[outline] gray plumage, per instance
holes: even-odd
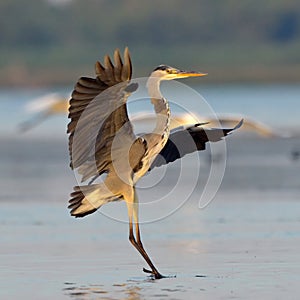
[[[128,98],[137,88],[137,83],[131,82],[132,68],[129,52],[126,47],[123,62],[118,48],[114,53],[114,65],[108,55],[104,56],[104,66],[98,61],[95,67],[96,78],[81,77],[75,85],[70,102],[69,113],[70,123],[68,124],[70,163],[71,168],[78,171],[84,181],[89,180],[90,184],[75,186],[69,202],[69,208],[73,216],[82,217],[94,212],[104,204],[113,201],[125,200],[127,206],[129,219],[129,238],[134,247],[138,250],[150,267],[151,271],[144,269],[145,272],[150,273],[156,278],[164,277],[157,270],[143,247],[140,236],[138,216],[138,202],[135,187],[136,182],[147,172],[152,168],[163,164],[155,159],[159,153],[164,157],[166,163],[173,161],[191,152],[204,149],[208,140],[217,141],[234,129],[215,129],[211,131],[212,135],[195,125],[186,129],[173,132],[169,138],[170,111],[168,103],[160,93],[159,85],[162,80],[169,80],[194,76],[202,76],[207,74],[202,73],[184,71],[164,65],[157,67],[151,74],[148,80],[147,85],[150,98],[157,116],[156,126],[154,132],[139,136],[135,136],[127,111],[126,102]],[[106,175],[101,183],[93,183],[96,178],[101,175]],[[183,142],[188,141],[190,146],[186,148],[180,149]]]

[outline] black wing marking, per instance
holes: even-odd
[[[243,119],[234,128],[224,129],[215,128],[209,129],[205,129],[197,124],[186,128],[182,127],[175,128],[171,133],[168,140],[166,144],[159,154],[153,162],[149,170],[169,163],[181,158],[187,154],[192,153],[196,151],[200,151],[205,150],[206,144],[208,142],[215,142],[219,141],[226,136],[231,132],[241,127],[243,123]]]

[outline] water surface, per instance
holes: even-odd
[[[209,149],[199,155],[199,165],[195,166],[195,156],[186,156],[182,163],[169,164],[160,182],[151,187],[151,179],[161,176],[160,169],[153,170],[155,176],[146,176],[138,191],[140,201],[141,229],[145,247],[161,272],[171,277],[160,280],[151,280],[141,269],[147,266],[129,242],[125,203],[115,203],[102,208],[108,217],[99,212],[82,219],[71,218],[66,207],[72,187],[77,184],[74,176],[68,166],[67,138],[65,132],[66,118],[62,115],[46,121],[32,131],[22,135],[16,130],[18,122],[27,118],[23,109],[28,100],[46,91],[22,91],[0,91],[0,100],[5,109],[1,111],[0,182],[0,299],[255,299],[297,299],[299,294],[300,266],[300,204],[299,200],[300,184],[300,162],[293,153],[300,148],[299,137],[266,139],[255,135],[235,134],[227,139],[226,171],[221,186],[212,202],[204,209],[199,209],[199,200],[209,173],[211,159]],[[284,130],[292,128],[296,132],[299,125],[299,87],[291,86],[210,86],[201,88],[204,95],[217,112],[234,112],[258,117],[270,125]],[[176,193],[171,192],[177,183],[183,167],[186,172]],[[190,196],[190,184],[197,173],[197,183]]]

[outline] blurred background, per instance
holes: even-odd
[[[178,252],[182,256],[197,255],[202,247],[197,241],[207,239],[206,249],[213,247],[209,240],[221,246],[213,253],[219,253],[230,231],[230,240],[237,248],[243,235],[253,253],[257,250],[253,245],[259,245],[266,250],[259,261],[262,266],[274,249],[287,253],[283,245],[300,242],[299,217],[295,211],[299,211],[300,173],[300,6],[298,0],[243,0],[210,1],[206,0],[141,1],[135,0],[114,1],[104,0],[29,0],[22,2],[15,0],[0,0],[0,150],[0,215],[1,233],[6,242],[0,253],[6,260],[7,270],[15,270],[14,261],[22,261],[18,268],[28,271],[38,248],[41,261],[54,265],[52,253],[68,261],[64,253],[52,249],[68,250],[69,244],[81,248],[76,231],[81,227],[93,257],[102,237],[95,234],[89,240],[91,228],[99,227],[108,219],[90,217],[82,223],[70,218],[66,208],[69,195],[76,182],[69,165],[66,129],[68,101],[74,85],[80,76],[94,76],[94,63],[106,54],[112,55],[115,48],[129,47],[133,63],[133,77],[148,76],[155,66],[163,63],[183,69],[189,69],[209,73],[205,78],[183,81],[203,96],[225,126],[233,126],[243,117],[246,125],[227,139],[227,163],[224,179],[217,195],[217,200],[205,212],[188,210],[175,220],[178,226],[171,227],[172,218],[164,221],[170,231],[175,230],[169,239],[175,250],[169,259],[175,258],[178,248],[185,249],[181,241],[186,229],[194,228],[184,242],[190,246],[191,252]],[[209,173],[211,159],[209,150],[200,154],[201,170],[192,207],[196,207]],[[214,125],[210,115],[206,115],[192,99],[185,99],[184,92],[181,97],[191,108],[196,121],[209,121]],[[113,233],[127,245],[127,226],[122,224]],[[175,99],[179,94],[165,85],[162,90],[169,100]],[[177,107],[171,105],[172,111],[185,123],[190,122]],[[209,273],[214,262],[222,264],[224,260],[211,257],[205,271]],[[171,164],[171,185],[181,165]],[[45,240],[45,232],[58,235],[53,245]],[[164,240],[164,235],[154,234],[150,237],[155,245]],[[141,191],[141,199],[153,197],[153,189]],[[193,158],[185,157],[185,167],[194,168]],[[131,106],[131,111],[137,115],[145,106]],[[155,189],[163,194],[170,188],[166,184]],[[15,279],[12,271],[9,276],[4,272],[2,277],[9,281]],[[31,280],[24,289],[30,294],[30,284],[35,282],[33,272]],[[282,258],[286,271],[293,262]],[[290,285],[290,276],[277,279]],[[66,274],[62,271],[57,275],[63,283]],[[101,261],[108,268],[115,262]],[[272,237],[272,245],[264,241],[267,237]],[[27,255],[23,261],[21,247]],[[103,238],[111,239],[108,231]],[[197,266],[197,256],[191,265]],[[221,223],[225,226],[223,231],[218,227]],[[247,255],[243,248],[239,254]],[[266,265],[265,271],[273,274]],[[194,219],[196,226],[189,226]],[[59,226],[64,226],[65,230],[60,231]],[[232,252],[228,246],[228,256]],[[45,242],[48,248],[41,247]],[[48,285],[47,281],[40,284]]]
[[[1,41],[0,51],[1,57],[0,83],[4,86],[68,85],[76,80],[79,74],[91,72],[95,59],[116,48],[123,49],[126,45],[131,49],[136,76],[145,76],[153,67],[162,62],[172,65],[201,68],[209,73],[208,82],[235,82],[239,81],[274,82],[298,82],[300,66],[299,56],[300,48],[300,9],[297,0],[251,1],[230,0],[219,2],[190,0],[188,5],[181,0],[143,2],[132,0],[121,1],[91,0],[83,1],[69,0],[30,0],[23,6],[16,0],[3,0],[0,5],[1,23],[0,31]]]

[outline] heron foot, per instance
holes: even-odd
[[[166,276],[161,275],[157,270],[155,271],[151,271],[147,269],[143,268],[143,271],[146,273],[153,274],[151,275],[155,278],[153,279],[159,279],[166,278]]]

